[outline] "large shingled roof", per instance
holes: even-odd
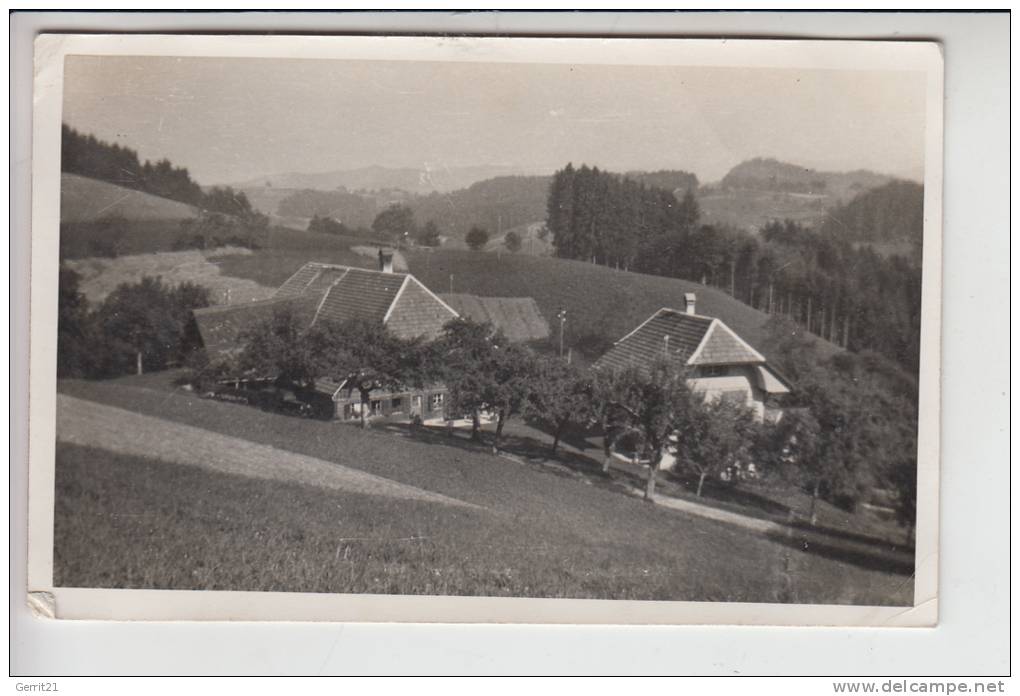
[[[209,308],[195,312],[196,321],[204,344],[209,352],[218,353],[235,350],[243,330],[273,315],[277,309],[289,306],[302,308],[302,320],[310,324],[320,320],[342,322],[353,319],[364,319],[383,323],[394,333],[403,338],[425,337],[435,339],[447,322],[458,316],[457,312],[409,274],[384,272],[338,265],[311,262],[304,265],[282,284],[271,299],[259,302]]]
[[[529,297],[483,297],[466,294],[444,294],[440,297],[462,316],[481,323],[487,322],[503,332],[507,339],[513,342],[525,342],[547,338],[550,334],[550,328],[534,299]]]
[[[229,353],[239,349],[244,332],[259,323],[273,317],[276,312],[286,310],[296,311],[300,321],[310,323],[315,311],[315,306],[299,297],[277,298],[232,305],[219,305],[194,310],[193,315],[204,345],[210,355]]]
[[[630,367],[644,367],[665,356],[684,365],[711,365],[760,364],[765,362],[765,358],[733,332],[730,328],[718,319],[689,314],[673,309],[664,308],[659,310],[633,331],[621,339],[604,355],[596,362],[596,366],[614,369],[622,369]]]

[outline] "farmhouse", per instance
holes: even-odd
[[[659,310],[619,341],[595,363],[595,368],[616,369],[647,366],[663,356],[691,369],[690,386],[696,391],[704,393],[706,399],[730,400],[752,408],[758,419],[774,423],[782,415],[777,402],[778,397],[791,391],[790,383],[772,367],[768,365],[765,357],[751,346],[719,319],[698,315],[695,310],[695,293],[685,293],[685,311],[665,308]]]
[[[448,322],[462,315],[478,321],[488,321],[514,341],[525,341],[548,336],[548,327],[532,298],[480,298],[469,295],[437,296],[411,274],[394,272],[392,251],[380,250],[378,271],[314,262],[306,263],[280,286],[271,298],[262,301],[210,307],[193,311],[199,340],[211,356],[228,356],[241,351],[245,331],[284,309],[294,312],[301,322],[309,325],[327,320],[339,323],[353,319],[376,320],[400,338],[433,340],[439,336]],[[372,392],[367,416],[401,415],[429,420],[445,417],[448,399],[446,386],[435,384],[422,389]],[[362,406],[357,385],[328,378],[319,378],[310,393],[301,393],[299,397],[324,415],[346,420],[360,418]]]

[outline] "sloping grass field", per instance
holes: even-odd
[[[911,603],[911,577],[840,562],[752,532],[662,508],[547,467],[486,454],[455,440],[367,431],[342,424],[290,417],[240,405],[207,400],[167,387],[167,374],[102,382],[63,381],[62,393],[335,463],[476,505],[478,510],[207,471],[196,456],[195,466],[105,451],[83,442],[58,444],[54,581],[61,586],[454,594],[565,597],[804,602],[905,605]],[[177,445],[183,454],[192,446],[185,437]]]
[[[194,206],[98,180],[64,172],[61,175],[61,197],[60,218],[62,222],[76,222],[91,221],[107,217],[121,217],[131,220],[179,220],[196,217],[200,212]]]
[[[759,343],[768,316],[734,299],[722,291],[689,281],[622,271],[579,261],[504,253],[500,255],[467,251],[441,249],[430,252],[415,249],[407,254],[410,271],[435,292],[448,292],[452,274],[454,292],[465,292],[484,296],[533,297],[559,339],[555,318],[560,309],[567,309],[566,342],[570,346],[586,336],[598,336],[610,343],[622,337],[662,307],[683,308],[683,293],[697,293],[697,313],[720,318],[751,344]]]

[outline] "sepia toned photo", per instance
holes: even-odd
[[[74,618],[258,618],[659,623],[680,622],[931,625],[936,620],[941,137],[941,60],[937,45],[921,43],[394,38],[88,37],[41,37],[38,56],[33,242],[33,395],[32,436],[30,591],[46,613]]]

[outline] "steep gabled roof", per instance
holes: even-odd
[[[719,365],[764,363],[766,358],[745,342],[720,320],[691,314],[663,307],[621,340],[596,362],[596,367],[615,369],[648,366],[665,355],[683,365]]]
[[[267,300],[234,305],[215,306],[193,312],[203,344],[210,354],[226,353],[240,349],[239,340],[244,331],[269,317],[282,308],[292,308],[299,312],[299,321],[306,325],[322,320],[342,322],[357,318],[380,322],[401,338],[424,337],[431,340],[439,335],[446,323],[458,316],[457,312],[409,274],[393,273],[312,262],[301,267]]]
[[[408,277],[403,274],[377,272],[360,269],[349,268],[324,290],[325,294],[315,320],[331,320],[339,323],[353,319],[364,319],[383,322],[390,308]]]
[[[384,319],[385,326],[398,337],[405,338],[423,337],[430,340],[438,337],[447,323],[459,316],[458,312],[438,296],[433,293],[412,275],[407,275],[406,280]]]
[[[765,359],[762,355],[742,339],[725,324],[717,319],[713,319],[712,324],[701,343],[689,360],[690,365],[720,365],[765,363]]]
[[[444,294],[439,296],[460,315],[482,323],[488,322],[498,329],[512,342],[523,342],[547,338],[550,334],[550,328],[534,299],[529,297],[483,297],[466,294]]]
[[[278,289],[275,298],[304,298],[317,305],[314,321],[325,320],[341,322],[355,319],[383,322],[395,335],[405,338],[423,336],[430,339],[437,337],[446,323],[458,316],[457,312],[411,275],[312,262],[302,267]]]

